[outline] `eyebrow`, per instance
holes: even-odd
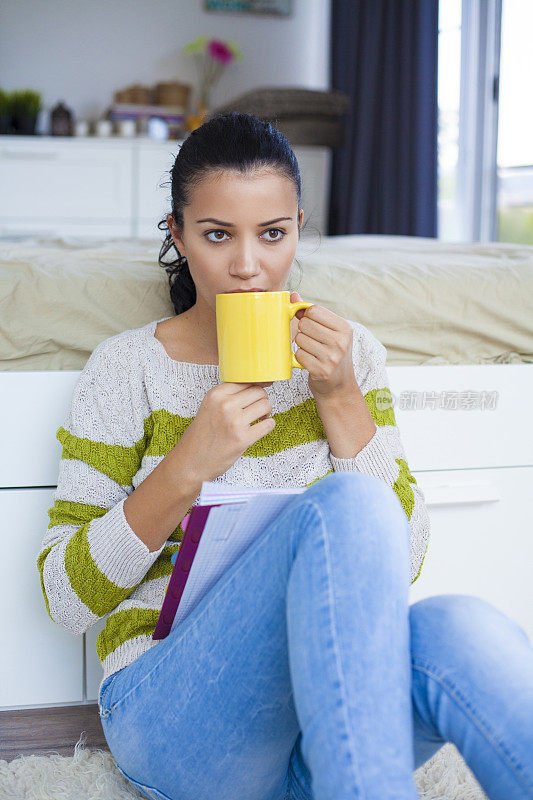
[[[213,218],[206,218],[202,219],[196,220],[197,223],[210,222],[221,225],[227,227],[234,227],[233,223],[221,221]],[[292,220],[292,217],[281,217],[276,219],[275,219],[261,223],[258,223],[258,227],[261,227],[273,224],[274,223],[285,220]]]

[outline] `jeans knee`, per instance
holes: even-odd
[[[358,548],[364,547],[365,535],[368,545],[375,551],[380,550],[384,558],[390,555],[392,558],[401,557],[401,551],[405,551],[408,558],[409,552],[410,527],[405,513],[398,497],[392,488],[381,479],[367,473],[352,471],[331,472],[311,487],[306,494],[306,499],[321,509],[324,518],[332,521],[335,539],[341,536],[352,536]],[[401,535],[398,531],[403,531],[405,535]]]
[[[446,593],[423,598],[411,606],[429,619],[433,619],[434,623],[449,629],[453,627],[463,627],[484,616],[503,615],[490,603],[479,596],[453,593]]]
[[[477,642],[487,645],[493,635],[496,642],[501,635],[506,636],[512,630],[513,636],[517,633],[529,641],[526,633],[518,624],[489,602],[478,596],[462,594],[441,594],[421,599],[410,606],[411,627],[413,639],[421,642],[429,637],[435,642],[439,640],[450,643],[454,646],[462,642],[469,642],[473,649]]]
[[[414,623],[435,629],[445,630],[449,632],[455,629],[459,630],[469,624],[472,619],[492,608],[488,603],[479,597],[463,594],[453,594],[442,594],[426,597],[412,604],[410,608]]]
[[[382,528],[395,531],[402,525],[410,535],[408,520],[399,498],[391,486],[382,479],[368,473],[353,471],[340,471],[331,473],[318,482],[314,499],[330,510],[344,508],[351,514],[359,516],[364,514],[373,519],[374,524]]]
[[[400,503],[395,491],[382,479],[368,473],[348,470],[329,473],[310,487],[313,491],[314,499],[327,503],[338,503],[342,497],[357,498],[359,506],[363,501],[370,502],[375,502],[382,505],[392,505],[395,509]]]
[[[410,645],[413,674],[418,686],[429,685],[425,676],[430,676],[442,685],[446,685],[456,693],[461,692],[467,703],[473,685],[490,699],[504,690],[512,702],[524,692],[524,686],[533,688],[532,680],[528,677],[529,685],[524,684],[524,676],[531,676],[532,651],[530,641],[526,633],[519,625],[490,603],[480,597],[457,594],[449,594],[425,598],[409,606]]]

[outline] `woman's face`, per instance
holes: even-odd
[[[172,215],[168,214],[167,221],[177,248],[187,259],[191,275],[196,287],[198,311],[215,312],[217,293],[229,292],[235,289],[277,291],[284,290],[299,240],[299,227],[302,223],[303,211],[298,215],[296,191],[292,182],[277,171],[261,170],[246,176],[231,169],[209,174],[193,190],[191,203],[183,209],[184,225],[181,233],[173,223]]]

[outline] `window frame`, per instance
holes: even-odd
[[[464,241],[497,241],[497,151],[502,0],[461,0],[461,60],[457,175],[455,200],[459,238]]]

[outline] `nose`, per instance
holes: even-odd
[[[255,249],[255,243],[246,237],[237,245],[233,260],[232,270],[234,275],[246,280],[256,275],[260,272],[260,261]]]

